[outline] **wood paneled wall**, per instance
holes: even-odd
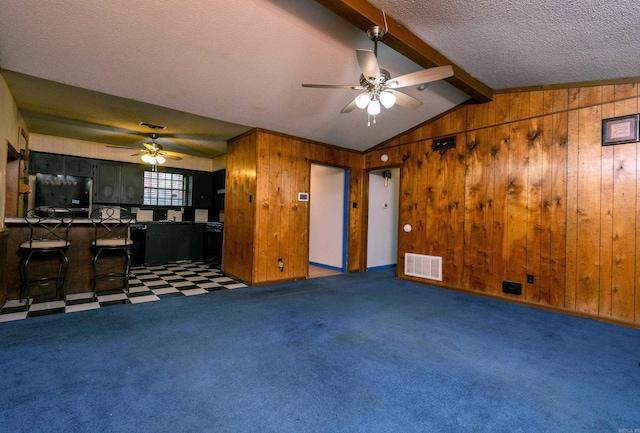
[[[225,211],[226,216],[222,266],[224,272],[250,284],[257,284],[306,278],[308,274],[309,240],[309,202],[298,202],[298,192],[310,192],[310,164],[314,162],[343,167],[350,169],[350,202],[360,202],[362,197],[363,155],[359,153],[311,142],[264,130],[256,129],[228,143],[226,180]],[[350,208],[349,222],[348,269],[352,271],[362,270],[361,207]],[[281,257],[284,266],[282,270],[277,265]]]
[[[401,165],[400,226],[409,223],[414,227],[410,234],[400,230],[398,272],[403,277],[405,252],[443,256],[443,285],[633,324],[640,324],[640,201],[638,197],[640,166],[637,143],[601,147],[601,119],[640,112],[637,83],[565,89],[498,94],[490,103],[463,106],[444,116],[411,131],[367,153],[366,168]],[[432,138],[456,135],[457,148],[444,151],[432,151]],[[502,294],[502,281],[522,282],[522,296]],[[382,154],[390,155],[385,164],[379,161]],[[534,276],[533,284],[527,284],[527,273]]]
[[[228,145],[225,187],[225,211],[224,240],[222,256],[222,262],[224,271],[240,280],[248,282],[253,281],[252,268],[254,250],[255,212],[257,162],[256,133],[242,136]]]

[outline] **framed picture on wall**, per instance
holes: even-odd
[[[639,141],[639,114],[634,114],[632,115],[622,116],[613,118],[603,119],[602,122],[602,146],[636,142]]]

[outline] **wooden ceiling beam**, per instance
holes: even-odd
[[[464,70],[456,65],[435,49],[423,41],[387,14],[386,19],[388,30],[381,42],[393,49],[424,68],[437,66],[452,65],[454,72],[454,76],[445,80],[452,85],[471,96],[475,102],[482,103],[492,100],[494,91],[483,83],[473,77]],[[385,27],[383,11],[370,4],[365,0],[315,0],[320,4],[338,15],[355,26],[366,32],[370,27],[377,26]]]

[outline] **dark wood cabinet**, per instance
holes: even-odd
[[[93,159],[38,152],[33,151],[29,155],[29,173],[36,173],[62,175],[66,175],[82,177],[93,177],[95,161]]]
[[[64,171],[64,157],[63,155],[34,152],[30,152],[29,157],[29,173],[39,173],[61,175],[65,174]]]
[[[120,203],[122,204],[143,205],[144,188],[144,183],[143,170],[141,166],[133,164],[121,164],[120,167],[121,171],[121,175],[120,179],[121,183],[121,192]]]
[[[102,161],[98,161],[95,168],[94,189],[94,203],[107,204],[123,204],[142,205],[144,189],[142,169],[138,165],[122,163]]]
[[[68,175],[84,177],[93,177],[94,167],[95,161],[91,159],[76,157],[70,157],[64,156],[64,174]]]
[[[119,201],[120,168],[118,163],[98,162],[95,170],[94,195],[93,199],[94,203],[113,204],[117,204]]]
[[[196,208],[209,208],[213,207],[214,190],[213,187],[213,174],[209,172],[199,172],[195,171],[191,173],[192,178],[191,205]]]
[[[223,169],[213,172],[213,191],[214,195],[213,202],[213,208],[224,209],[225,191],[226,174],[226,170]]]

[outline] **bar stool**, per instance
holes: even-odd
[[[55,284],[57,300],[62,296],[66,301],[66,292],[67,272],[69,261],[66,252],[71,243],[68,238],[70,225],[73,221],[73,214],[70,209],[53,207],[31,209],[25,213],[25,219],[30,228],[30,239],[20,244],[19,248],[27,253],[21,262],[21,280],[20,303],[25,297],[28,306],[30,297],[30,292],[33,285],[42,286],[48,286],[53,283]],[[55,276],[42,274],[34,275],[29,266],[31,259],[36,255],[44,257],[54,255],[58,258],[58,268]],[[44,266],[38,266],[41,270]]]
[[[126,208],[118,207],[101,207],[92,211],[90,218],[94,226],[95,232],[94,239],[91,245],[97,250],[93,258],[94,275],[94,300],[97,299],[98,285],[99,281],[115,281],[122,280],[124,289],[129,296],[129,282],[131,266],[130,247],[133,243],[130,237],[130,233],[129,229],[131,224],[136,222],[133,216]],[[107,270],[100,273],[99,258],[104,252],[121,253],[125,262],[123,271],[117,271]]]

